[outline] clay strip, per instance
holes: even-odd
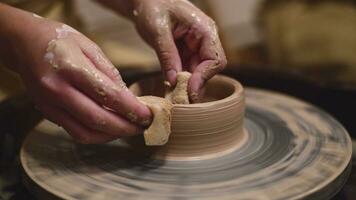
[[[142,97],[138,97],[139,100],[150,108],[154,117],[152,123],[144,132],[144,136],[145,144],[148,146],[163,145],[167,143],[169,136],[171,132],[171,112],[173,105],[169,100],[163,98],[152,96],[144,96]]]
[[[138,99],[150,108],[153,115],[153,119],[152,123],[144,132],[144,136],[145,144],[149,146],[163,145],[167,143],[171,132],[171,118],[172,120],[171,111],[174,104],[189,104],[188,87],[188,82],[191,76],[190,72],[179,72],[177,75],[177,85],[173,90],[169,88],[164,98],[149,96],[139,97]]]

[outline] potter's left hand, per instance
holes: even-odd
[[[189,83],[189,91],[191,100],[194,102],[198,100],[198,95],[205,82],[223,69],[226,64],[226,57],[219,38],[217,29],[214,21],[191,3],[185,0],[137,0],[134,4],[133,16],[132,17],[140,34],[155,50],[158,56],[167,81],[174,85],[176,84],[176,76],[177,72],[184,70],[192,72],[192,76]]]

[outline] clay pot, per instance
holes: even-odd
[[[206,87],[205,95],[202,103],[185,105],[179,104],[174,104],[172,112],[172,132],[170,136],[169,141],[165,146],[155,147],[155,158],[174,160],[186,160],[210,158],[233,151],[240,147],[243,142],[247,140],[243,128],[243,120],[245,107],[244,96],[244,90],[240,83],[233,79],[222,75],[218,75],[207,82]],[[162,77],[152,77],[135,83],[128,88],[137,96],[145,96],[150,95],[163,97],[165,89]]]

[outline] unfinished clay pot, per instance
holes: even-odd
[[[198,159],[209,158],[233,151],[240,146],[246,139],[246,135],[243,130],[243,121],[245,105],[244,98],[244,90],[240,83],[235,80],[219,74],[207,82],[206,87],[205,95],[202,103],[184,105],[182,104],[174,104],[172,112],[172,132],[166,145],[158,147],[154,147],[155,151],[154,157],[164,159]],[[162,77],[152,77],[133,84],[130,89],[136,96],[146,96],[150,95],[164,97],[165,88]]]

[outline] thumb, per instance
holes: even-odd
[[[160,62],[160,64],[166,80],[172,85],[176,85],[176,76],[178,71],[179,73],[182,69],[182,65],[179,53],[176,45],[171,31],[167,28],[167,30],[160,32],[156,38],[155,38],[153,46],[154,46],[156,52]]]

